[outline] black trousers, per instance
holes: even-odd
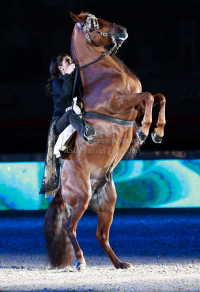
[[[61,135],[60,134],[65,128],[71,124],[73,127],[79,134],[83,139],[85,131],[85,126],[83,121],[80,117],[75,114],[73,110],[68,110],[70,111],[65,112],[62,116],[57,122],[55,127],[56,133],[57,135]]]

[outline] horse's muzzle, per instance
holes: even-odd
[[[123,27],[117,27],[115,30],[115,37],[118,42],[118,40],[121,41],[119,40],[123,41],[127,39],[128,37],[127,29]]]

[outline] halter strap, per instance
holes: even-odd
[[[86,39],[92,44],[96,46],[97,46],[92,40],[90,36],[87,32],[91,32],[99,34],[102,36],[107,37],[112,40],[113,40],[111,35],[111,31],[114,24],[115,23],[111,23],[109,28],[108,33],[102,32],[100,32],[96,30],[91,29],[91,28],[86,30],[85,27],[85,21],[83,21],[82,24],[79,24],[80,29],[84,32]]]

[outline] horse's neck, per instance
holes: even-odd
[[[87,84],[89,87],[89,85],[94,83],[94,82],[98,83],[99,80],[102,80],[102,76],[105,80],[105,78],[112,77],[113,74],[116,74],[116,72],[124,74],[122,68],[109,56],[107,56],[100,61],[99,61],[94,64],[91,65],[84,69],[82,73],[83,84]],[[89,57],[91,58],[87,60],[89,61],[88,63],[98,59],[100,56],[99,54],[95,54]],[[82,66],[82,64],[84,65],[86,63],[81,63]]]
[[[126,76],[126,83],[124,83],[125,89],[124,87],[122,91],[127,90],[128,94],[130,91],[135,92],[135,87],[140,87],[140,83],[136,76],[115,56],[111,57],[112,56],[106,56],[106,57],[94,64],[90,65],[81,71],[81,75],[83,87],[85,92],[88,92],[88,88],[90,88],[89,91],[96,86],[100,83],[102,89],[108,86],[109,80],[111,85],[112,79],[118,75],[118,77],[121,75]],[[72,58],[80,65],[78,66],[83,66],[88,64],[98,59],[101,55],[106,53],[102,47],[95,47],[90,45],[85,38],[75,37],[71,44]],[[102,84],[102,79],[104,80]]]
[[[71,46],[71,53],[73,58],[80,67],[88,64],[96,60],[102,55],[106,53],[103,47],[95,47],[90,45],[84,36],[77,31],[75,30],[74,36],[72,37]],[[108,78],[108,73],[112,78],[112,71],[114,74],[114,71],[120,72],[124,74],[123,70],[118,62],[114,59],[109,56],[107,56],[98,62],[89,66],[82,71],[81,74],[82,81],[84,88],[87,83],[87,86],[95,82],[98,82],[99,79],[102,79],[103,74],[106,73]]]
[[[73,40],[71,44],[71,50],[73,59],[78,63],[80,67],[85,65],[99,58],[104,52],[103,48],[99,47],[94,48],[94,47],[89,44],[84,38],[84,40],[77,38],[75,39],[77,40]]]

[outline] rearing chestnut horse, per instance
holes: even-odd
[[[134,147],[142,143],[149,133],[149,129],[152,121],[152,108],[154,103],[160,103],[160,109],[156,128],[151,138],[156,142],[160,142],[164,135],[165,115],[165,97],[161,94],[153,95],[147,92],[142,92],[141,82],[116,57],[108,54],[105,48],[114,43],[119,44],[128,37],[126,28],[116,24],[112,24],[87,13],[76,15],[71,13],[71,17],[76,23],[72,34],[71,53],[74,61],[81,67],[94,61],[99,60],[80,71],[84,89],[83,96],[84,107],[86,114],[85,120],[92,124],[96,131],[96,136],[93,144],[89,144],[76,133],[76,142],[74,151],[70,155],[69,159],[64,161],[61,178],[61,187],[47,212],[45,220],[45,234],[52,266],[63,267],[75,259],[76,267],[80,269],[86,266],[86,262],[76,237],[76,231],[78,222],[88,207],[96,212],[98,216],[98,224],[96,232],[96,236],[101,245],[116,268],[129,268],[133,264],[120,261],[111,248],[109,242],[109,233],[113,218],[117,195],[112,176],[113,169],[120,161],[129,148],[134,137],[135,141]],[[69,248],[70,240],[74,250],[74,255],[69,256],[64,252],[59,254],[56,250],[55,237],[60,238],[57,242],[58,246],[63,244],[63,249]],[[144,114],[142,125],[139,129],[133,122],[140,113]],[[71,214],[67,213],[65,218],[60,214],[65,213],[68,205],[72,207]],[[70,238],[67,241],[57,235],[63,233]],[[52,220],[53,215],[55,220],[59,221],[57,225]],[[59,255],[63,257],[58,261]],[[52,210],[56,210],[56,215]],[[98,60],[103,55],[105,56]]]

